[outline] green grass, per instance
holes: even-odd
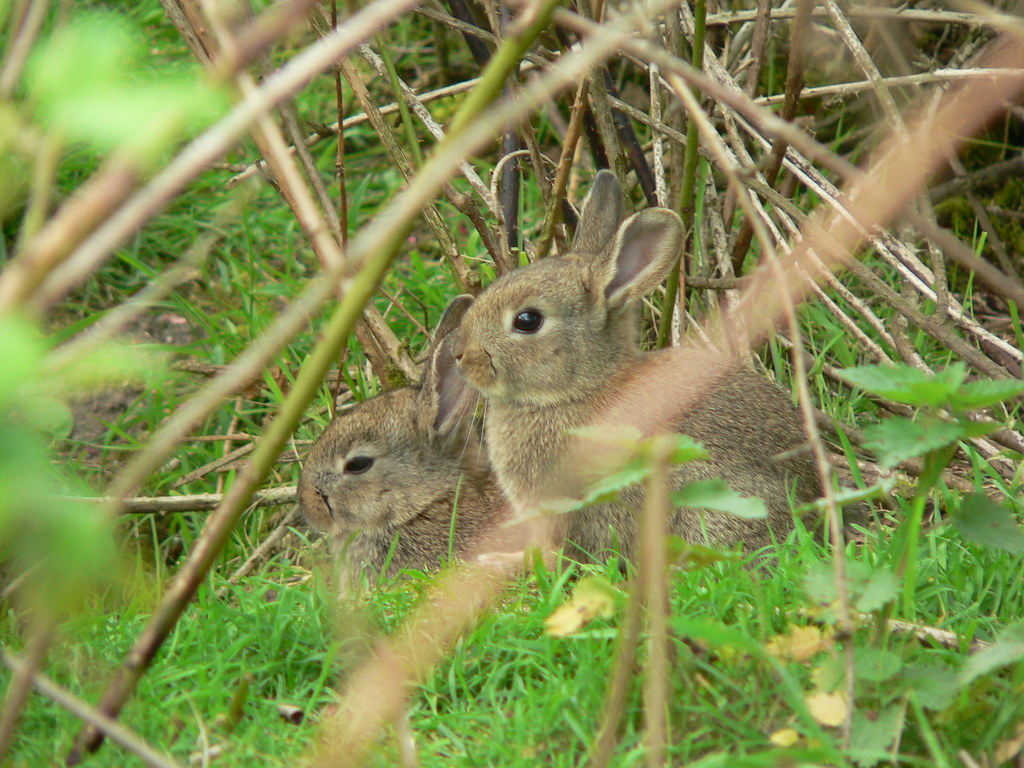
[[[315,739],[317,714],[333,700],[332,687],[366,652],[373,628],[393,629],[430,582],[425,575],[399,580],[337,608],[318,572],[281,557],[219,598],[222,577],[208,579],[144,679],[122,719],[148,740],[184,762],[206,740],[225,749],[226,764],[291,764]],[[813,540],[794,537],[781,551],[778,567],[769,573],[744,568],[739,561],[672,576],[672,613],[678,631],[671,638],[670,754],[674,765],[727,754],[731,764],[784,764],[788,753],[768,741],[774,732],[792,727],[804,738],[800,747],[822,762],[840,759],[834,730],[815,725],[803,709],[802,698],[818,681],[838,673],[838,655],[832,646],[801,662],[774,658],[765,650],[769,641],[796,626],[816,625],[805,584],[809,564],[826,558]],[[408,714],[422,765],[527,764],[533,759],[561,767],[584,762],[598,724],[620,616],[594,622],[576,635],[562,639],[545,635],[543,619],[570,594],[580,567],[562,565],[559,570],[513,580],[505,589],[499,608],[485,617],[412,697]],[[1022,594],[1019,577],[1024,560],[966,544],[948,528],[926,535],[921,551],[921,584],[912,620],[956,632],[964,640],[961,649],[935,648],[905,635],[891,635],[883,646],[872,645],[867,622],[857,629],[858,707],[864,718],[857,735],[871,752],[869,723],[921,703],[923,723],[907,712],[899,754],[905,765],[932,765],[925,738],[931,731],[947,757],[964,748],[973,755],[990,752],[1013,733],[1024,712],[1021,665],[982,678],[956,692],[956,673],[964,666],[969,639],[992,640],[1003,626],[1020,618]],[[134,584],[126,592],[134,597],[119,601],[110,594],[64,625],[47,667],[48,675],[83,697],[93,700],[144,624],[156,593]],[[76,726],[75,720],[37,696],[28,707],[12,764],[29,766],[59,761]],[[642,754],[640,684],[633,685],[615,765],[632,765]],[[230,731],[225,722],[234,694],[248,685],[238,724]],[[5,646],[16,646],[17,617],[8,609],[0,625]],[[397,746],[387,735],[371,765],[394,765]],[[888,542],[880,541],[850,555],[870,568]],[[125,756],[109,744],[89,764],[124,765]],[[300,726],[282,719],[278,705],[296,706],[308,715]]]
[[[832,639],[808,659],[779,658],[770,651],[794,627],[833,630],[834,609],[820,598],[829,591],[829,554],[802,528],[781,545],[777,565],[769,571],[751,570],[738,559],[671,576],[670,763],[712,766],[879,763],[898,733],[897,763],[909,766],[956,765],[961,748],[980,762],[1013,738],[1024,716],[1024,666],[1010,636],[985,672],[967,680],[971,640],[996,641],[1024,616],[1024,557],[965,541],[955,528],[929,516],[918,550],[913,612],[894,617],[951,632],[959,639],[954,649],[872,627],[879,605],[859,614],[853,636],[858,671],[853,745],[843,754],[837,729],[819,724],[809,715],[804,696],[841,680],[842,653]],[[318,737],[318,722],[350,670],[366,655],[377,632],[393,632],[427,591],[435,577],[416,573],[339,604],[326,580],[325,548],[298,534],[286,549],[234,587],[226,579],[277,522],[275,509],[248,513],[121,716],[125,724],[184,764],[207,745],[223,749],[218,765],[294,765]],[[408,699],[410,723],[421,765],[585,765],[601,714],[623,610],[564,639],[545,634],[544,619],[569,598],[581,572],[602,574],[629,593],[615,568],[562,565],[510,581],[500,601]],[[198,274],[146,314],[180,316],[192,331],[189,341],[166,352],[218,365],[227,365],[250,345],[319,269],[299,227],[276,192],[262,181],[229,190],[225,171],[204,174],[60,307],[51,320],[49,344],[64,342],[154,280],[210,230],[223,234]],[[122,556],[115,576],[63,622],[42,670],[93,704],[137,638],[174,573],[194,547],[206,514],[124,517],[116,528]],[[49,456],[56,472],[99,493],[117,470],[204,382],[194,374],[170,371],[136,388],[96,440],[52,437]],[[426,228],[419,224],[383,285],[406,312],[376,299],[394,331],[416,354],[456,288]],[[858,428],[877,419],[881,411],[871,397],[823,377],[822,366],[851,367],[865,362],[858,344],[825,308],[811,303],[800,310],[804,343],[812,359],[808,382],[818,408]],[[196,429],[195,435],[262,434],[315,343],[326,309],[273,361],[258,390],[224,403]],[[401,185],[372,130],[365,126],[346,135],[351,229],[372,217]],[[10,760],[17,767],[60,763],[80,723],[42,696],[31,697]],[[897,491],[894,509],[847,549],[856,599],[876,588],[899,553],[892,534],[908,510],[907,489]],[[222,455],[222,443],[189,440],[139,493],[169,494],[176,481]],[[438,68],[421,18],[409,15],[387,33],[398,50],[420,47],[395,63],[407,80]],[[614,766],[643,764],[642,675],[632,683]],[[975,485],[1001,495],[1019,514],[1020,476],[1008,483],[970,448],[960,468]],[[185,59],[185,50],[153,1],[135,11],[151,47]],[[31,605],[0,603],[0,646],[23,651]],[[299,112],[312,121],[333,122],[333,83],[322,77],[299,97]],[[55,185],[66,196],[98,165],[95,155],[75,147],[63,158]],[[358,400],[378,391],[354,340],[342,376]],[[314,441],[329,421],[331,390],[325,384],[296,433],[296,441]],[[774,339],[760,353],[766,367],[783,386],[795,391],[789,353]],[[478,235],[446,204],[438,205],[471,263],[482,254]],[[523,192],[524,234],[533,239],[543,217],[535,188]],[[910,339],[929,363],[943,364],[950,354],[931,338],[912,330]],[[959,235],[980,244],[972,214],[951,204],[947,213]],[[389,767],[399,761],[395,735],[386,730],[370,763]],[[862,127],[862,117],[839,108],[834,141],[844,143]],[[777,85],[784,78],[783,47],[773,40],[764,78]],[[109,743],[88,763],[97,766],[132,764],[133,758]],[[233,470],[192,481],[174,492],[211,493]],[[331,177],[335,145],[323,142],[312,150],[325,179]],[[267,485],[295,484],[300,465],[280,462]],[[1012,142],[984,139],[972,148],[977,155],[1020,151]],[[998,191],[1001,206],[1019,207],[1019,182]],[[957,510],[961,493],[938,489],[941,509]],[[951,269],[951,285],[958,290],[978,289],[960,269]],[[295,706],[307,715],[299,725],[280,717],[279,705]],[[899,291],[899,277],[869,257],[871,267]],[[696,316],[709,309],[705,295],[695,291],[690,308]],[[5,246],[17,236],[15,216],[2,222]],[[535,125],[542,141],[556,140],[545,116]],[[770,737],[794,729],[794,744],[776,747]],[[250,161],[255,149],[243,145],[228,160]],[[381,102],[390,101],[387,83],[372,83]],[[234,698],[241,697],[241,718],[228,722]],[[855,280],[845,281],[859,297],[867,293]],[[806,194],[797,202],[808,210],[816,203]],[[0,691],[11,676],[0,668]],[[892,311],[874,306],[887,322]],[[494,272],[482,264],[485,283]]]

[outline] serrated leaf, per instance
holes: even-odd
[[[1019,525],[1013,512],[1008,508],[993,501],[981,493],[972,493],[964,497],[959,507],[953,514],[953,524],[965,540],[1015,554],[1024,553],[1024,532]]]
[[[878,424],[864,427],[864,445],[878,456],[880,463],[886,468],[890,468],[910,458],[916,457],[941,448],[957,441],[964,435],[959,423],[925,418],[915,421],[902,417],[892,417]]]
[[[693,461],[707,458],[708,454],[703,444],[687,435],[680,434],[670,436],[674,441],[673,451],[669,454],[669,461],[674,464],[681,464]]]
[[[962,684],[967,684],[979,677],[1007,665],[1015,663],[1024,658],[1024,621],[1006,627],[996,639],[991,646],[975,654],[968,659],[961,671],[960,679]]]
[[[856,609],[863,613],[869,613],[879,609],[896,598],[899,593],[900,583],[894,573],[888,568],[884,566],[877,566],[861,589],[859,597],[855,601]]]
[[[905,667],[902,677],[904,690],[915,693],[922,705],[933,710],[940,711],[952,704],[960,688],[959,678],[956,672],[946,666],[916,664]]]
[[[890,569],[879,565],[870,565],[861,561],[847,558],[845,567],[850,600],[858,612],[867,613],[878,609],[895,598],[899,590],[899,581]],[[813,563],[808,567],[804,582],[804,586],[808,594],[815,602],[830,606],[838,600],[838,591],[836,587],[833,567],[831,563]],[[827,617],[830,622],[835,618],[829,611]]]
[[[863,768],[869,768],[890,757],[888,753],[902,731],[904,720],[901,707],[897,705],[892,705],[877,711],[858,710],[854,712],[850,748],[856,763]]]
[[[763,518],[767,516],[767,509],[764,501],[758,498],[742,496],[731,489],[720,479],[691,483],[672,494],[672,500],[675,505],[701,509],[708,509],[728,513],[747,519]]]
[[[1024,381],[1016,379],[1006,379],[992,380],[985,379],[965,383],[954,395],[950,402],[951,407],[963,411],[989,407],[1005,400],[1024,393]]]
[[[857,678],[873,682],[884,682],[891,679],[902,669],[903,661],[898,654],[879,648],[866,646],[857,648],[855,652]]]
[[[966,367],[961,363],[955,363],[934,375],[910,366],[865,366],[839,371],[840,377],[857,387],[894,401],[916,406],[939,406],[948,402],[966,378]]]

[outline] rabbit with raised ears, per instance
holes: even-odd
[[[403,388],[378,395],[338,414],[309,452],[299,482],[299,500],[309,526],[329,536],[335,554],[343,558],[341,574],[343,592],[362,569],[378,575],[386,564],[389,576],[404,568],[435,569],[451,552],[464,557],[473,545],[499,524],[508,507],[493,476],[470,416],[476,399],[455,368],[451,352],[451,336],[472,300],[467,295],[453,299],[436,328],[421,386]]]
[[[683,229],[678,215],[664,208],[649,208],[626,218],[623,194],[613,173],[600,171],[583,206],[574,245],[567,256],[542,260],[499,278],[473,302],[455,335],[453,353],[464,376],[487,400],[485,426],[491,465],[518,518],[550,507],[567,475],[565,461],[576,439],[570,431],[592,423],[621,398],[639,367],[648,367],[666,352],[643,352],[637,344],[640,298],[654,291],[680,257]],[[779,457],[805,443],[799,411],[779,388],[739,359],[711,384],[700,384],[702,372],[697,372],[695,389],[704,389],[697,402],[669,427],[703,442],[709,458],[673,469],[674,485],[721,476],[737,493],[764,498],[770,511],[767,520],[742,519],[726,514],[682,508],[674,511],[669,528],[692,543],[745,544],[748,549],[770,544],[773,533],[784,536],[793,524],[788,495],[793,482],[799,501],[813,499],[816,476],[811,458],[799,451]],[[599,505],[560,516],[555,536],[569,540],[586,559],[597,558],[616,541],[623,554],[634,555],[642,493],[636,486],[624,490],[620,503]]]

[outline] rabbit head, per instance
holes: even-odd
[[[623,221],[624,203],[615,175],[602,170],[582,208],[579,230],[570,253],[566,257],[546,259],[514,271],[495,282],[474,301],[456,334],[454,353],[463,376],[489,400],[546,405],[587,398],[605,385],[617,366],[627,366],[639,351],[636,344],[638,299],[657,288],[681,255],[682,224],[675,212],[659,208],[646,209]]]
[[[638,370],[654,371],[673,351],[642,352],[636,343],[639,298],[654,291],[680,257],[683,229],[678,215],[666,209],[651,208],[624,219],[622,195],[614,175],[601,171],[583,207],[577,235],[568,256],[540,261],[503,276],[482,292],[469,309],[454,337],[453,354],[466,380],[487,398],[486,429],[491,465],[517,517],[563,506],[564,500],[576,498],[591,480],[582,475],[601,468],[582,463],[573,429],[593,423],[632,386]],[[694,372],[695,387],[706,386],[703,395],[666,427],[692,436],[706,445],[710,458],[678,467],[672,474],[673,485],[720,476],[743,495],[759,496],[768,501],[770,521],[745,521],[727,515],[682,508],[675,511],[670,528],[694,543],[703,541],[705,533],[714,541],[761,546],[771,542],[771,532],[789,530],[793,521],[787,498],[790,478],[799,478],[805,499],[814,483],[813,464],[805,457],[777,460],[775,455],[800,446],[804,440],[799,414],[783,392],[740,360],[727,360],[718,370]],[[563,515],[557,524],[564,538],[590,557],[616,543],[627,557],[635,551],[642,488],[630,486],[617,501]],[[649,378],[642,386],[656,397]]]
[[[447,551],[449,526],[456,496],[460,492],[460,518],[492,517],[498,494],[479,440],[467,414],[473,403],[451,357],[450,337],[472,300],[463,295],[450,304],[436,330],[422,385],[384,393],[339,413],[310,451],[299,482],[299,499],[307,520],[314,529],[329,534],[337,545],[355,534],[376,539],[384,549],[367,557],[383,561],[396,532],[405,538],[402,545],[410,556],[407,562],[399,562],[397,567],[437,565],[437,557]],[[414,536],[437,541],[409,541]]]

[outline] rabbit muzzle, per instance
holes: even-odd
[[[498,374],[490,354],[480,345],[469,343],[464,343],[460,337],[453,348],[453,356],[460,372],[471,385],[482,393],[486,394],[496,385]]]

